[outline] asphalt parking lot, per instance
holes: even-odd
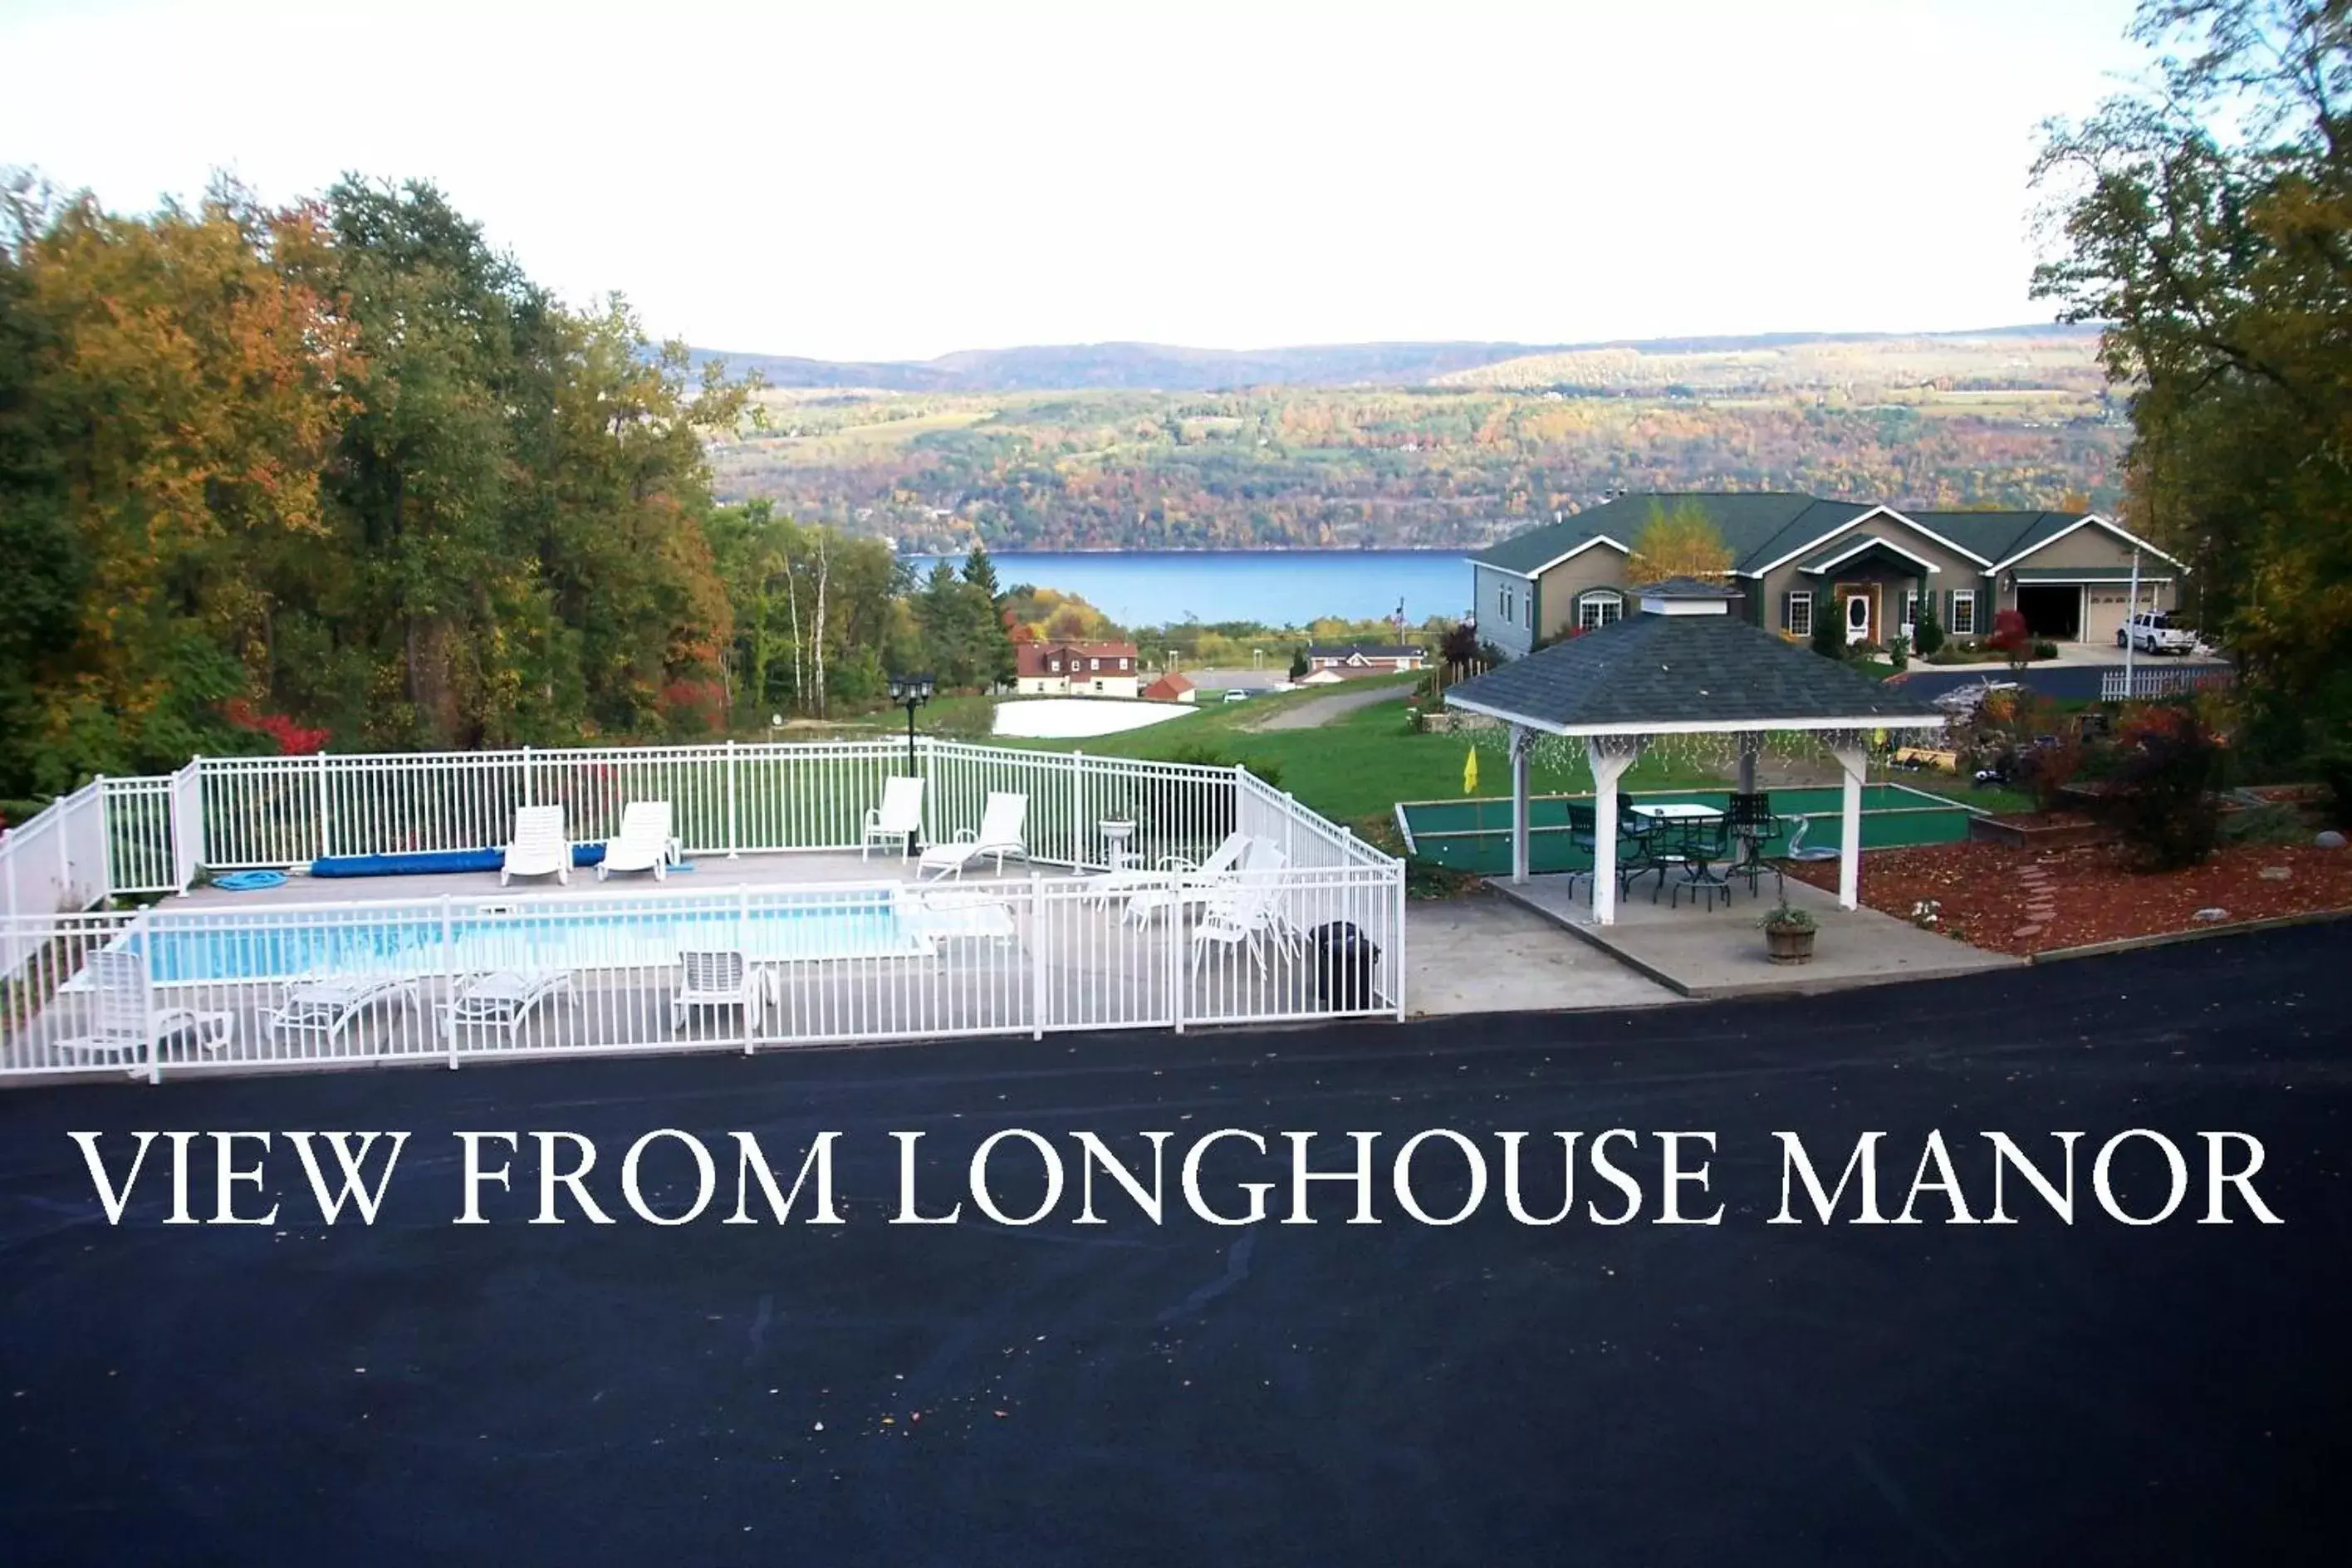
[[[1829,998],[1160,1038],[1082,1038],[23,1090],[0,1095],[1,1538],[8,1562],[592,1563],[2273,1563],[2340,1559],[2346,1517],[2348,1029],[2334,982],[2352,957],[2352,925],[2329,925]],[[1219,1129],[1313,1131],[1318,1169],[1345,1164],[1351,1131],[1379,1133],[1378,1226],[1352,1226],[1353,1188],[1321,1183],[1294,1226],[1287,1183],[1231,1140],[1199,1164],[1203,1200],[1230,1216],[1251,1179],[1275,1179],[1266,1223],[1220,1227],[1170,1194],[1160,1226],[1098,1173],[1099,1226],[1078,1225],[1080,1165],[1039,1225],[988,1223],[963,1184],[974,1146],[1012,1127],[1137,1152],[1160,1130],[1181,1150]],[[1946,1134],[1968,1202],[1986,1213],[1988,1129],[2040,1150],[2084,1132],[2074,1225],[2011,1177],[2008,1226],[1952,1226],[1932,1195],[1918,1225],[1776,1224],[1786,1130],[1838,1161],[1864,1131],[1885,1132],[1885,1208],[1905,1202],[1931,1130]],[[1440,1227],[1402,1214],[1385,1162],[1408,1136],[1436,1127],[1495,1150],[1498,1132],[1628,1129],[1643,1210],[1612,1226],[1623,1193],[1584,1166],[1568,1222],[1521,1224],[1490,1187],[1471,1219]],[[274,1224],[174,1226],[166,1140],[110,1226],[73,1131],[91,1132],[117,1180],[138,1131],[277,1130],[262,1183],[231,1197]],[[509,1190],[478,1185],[484,1225],[460,1226],[461,1131],[577,1131],[600,1152],[584,1188],[616,1221],[536,1226],[537,1162],[522,1138]],[[375,1225],[322,1224],[283,1133],[358,1128],[412,1133]],[[2092,1148],[2134,1127],[2166,1132],[2192,1161],[2187,1205],[2165,1224],[2119,1225],[2090,1199]],[[721,1153],[719,1202],[692,1223],[665,1228],[626,1212],[617,1165],[653,1128],[689,1131]],[[730,1224],[736,1130],[781,1163],[835,1131],[837,1224]],[[2207,1226],[2200,1130],[2250,1132],[2266,1152],[2252,1186],[2284,1223]],[[1659,1131],[1712,1131],[1707,1184],[1680,1196],[1720,1225],[1660,1226]],[[650,1207],[674,1217],[696,1189],[683,1145],[669,1140],[638,1172]],[[2120,1203],[2152,1213],[2165,1169],[2143,1139],[2108,1172]],[[1465,1164],[1430,1149],[1417,1200],[1440,1212],[1470,1195]],[[1003,1148],[1006,1210],[1051,1197],[1032,1149]],[[916,1131],[919,1211],[957,1224],[896,1225],[903,1172],[893,1131]],[[215,1215],[217,1174],[204,1138],[191,1142],[190,1218]],[[1527,1192],[1538,1214],[1560,1204],[1558,1163]]]

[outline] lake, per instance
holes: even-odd
[[[1255,622],[1273,626],[1298,626],[1321,616],[1360,620],[1390,617],[1402,601],[1408,623],[1416,625],[1433,615],[1460,618],[1471,607],[1472,576],[1466,556],[1456,551],[1329,551],[1001,552],[992,555],[999,583],[1006,588],[1024,584],[1076,594],[1126,626],[1168,625],[1186,620]],[[929,574],[936,556],[908,556],[919,574]]]

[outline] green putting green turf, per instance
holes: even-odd
[[[1399,803],[1397,809],[1415,858],[1463,873],[1501,874],[1509,871],[1511,803],[1507,797]],[[1861,847],[1868,849],[1952,842],[1966,838],[1971,811],[1959,805],[1900,784],[1874,784],[1864,786]],[[1530,799],[1530,868],[1538,874],[1586,868],[1590,854],[1569,845],[1566,802],[1591,796],[1539,795]],[[1841,846],[1841,792],[1835,787],[1778,790],[1770,793],[1771,807],[1780,817],[1808,819],[1801,847],[1835,849]],[[1643,803],[1688,802],[1724,807],[1728,795],[1720,790],[1637,791],[1631,798]],[[1765,848],[1768,856],[1785,852],[1789,836],[1777,834]]]

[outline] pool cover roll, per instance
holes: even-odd
[[[497,872],[504,862],[504,850],[495,848],[323,858],[311,863],[310,875],[320,878],[350,878],[465,872]],[[603,860],[605,846],[601,843],[579,843],[572,846],[572,864],[576,867],[593,866]]]

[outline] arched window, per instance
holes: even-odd
[[[1613,589],[1594,589],[1580,594],[1577,602],[1577,626],[1580,630],[1590,631],[1621,620],[1623,613],[1623,595]]]

